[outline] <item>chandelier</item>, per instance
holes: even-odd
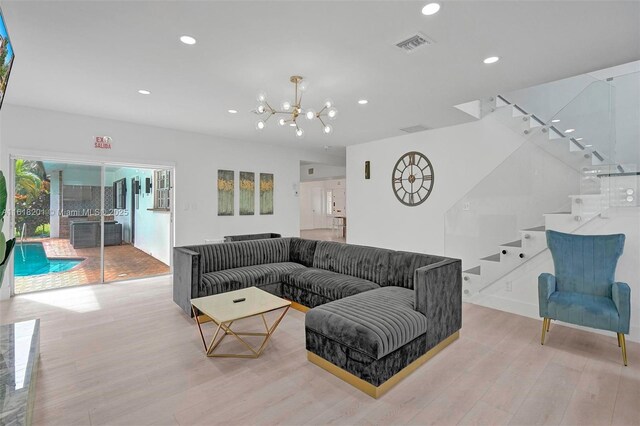
[[[303,81],[303,77],[295,75],[290,77],[290,82],[295,85],[294,102],[284,101],[281,105],[280,110],[274,108],[267,100],[265,92],[260,92],[257,98],[259,103],[256,109],[256,113],[260,115],[266,114],[267,117],[256,122],[256,127],[259,131],[264,129],[268,120],[277,114],[285,116],[278,120],[279,126],[287,126],[294,127],[296,136],[300,138],[304,137],[304,130],[300,127],[299,118],[302,116],[311,121],[317,119],[322,126],[322,130],[324,134],[331,134],[333,130],[332,125],[326,122],[327,119],[332,120],[337,116],[337,111],[331,100],[326,100],[321,109],[317,112],[310,108],[302,108],[302,97],[307,88],[307,82]]]

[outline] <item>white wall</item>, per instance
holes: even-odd
[[[123,224],[124,241],[131,242],[131,223],[132,215],[135,214],[135,225],[134,246],[168,265],[171,261],[171,216],[169,212],[153,210],[154,204],[153,190],[150,194],[145,194],[145,179],[150,177],[153,181],[153,169],[121,167],[114,171],[112,182],[124,178],[126,182],[127,191],[125,215],[116,216],[115,220]],[[132,177],[137,177],[141,185],[141,191],[138,197],[138,209],[132,206],[131,199],[132,192],[131,181]]]
[[[314,229],[331,228],[332,224],[333,216],[340,215],[346,215],[346,179],[333,179],[329,180],[305,182],[300,183],[300,226],[302,230]],[[332,190],[335,206],[333,212],[328,211],[327,200],[327,192]]]
[[[226,235],[261,232],[275,232],[290,236],[299,235],[299,204],[297,196],[301,160],[330,164],[342,164],[344,160],[319,151],[289,148],[230,140],[204,135],[118,121],[5,104],[2,109],[0,131],[1,170],[9,170],[9,154],[21,155],[36,154],[44,157],[102,161],[129,164],[175,165],[174,187],[175,191],[175,245],[203,243],[206,238],[219,238]],[[236,196],[236,216],[217,217],[217,169],[239,170],[274,173],[274,215],[238,216],[238,196]],[[92,146],[96,135],[107,135],[113,137],[112,150],[97,150]],[[6,296],[7,286],[2,287],[2,294]],[[4,232],[10,232],[8,220]]]
[[[496,121],[491,115],[476,122],[396,137],[347,147],[347,193],[348,229],[347,242],[353,243],[435,254],[444,254],[444,215],[449,208],[523,143],[523,139]],[[393,194],[391,178],[395,162],[405,153],[414,150],[421,152],[429,158],[434,168],[434,186],[430,197],[419,206],[409,207],[400,203]],[[371,163],[371,179],[364,180],[364,163],[368,159]]]
[[[344,178],[346,175],[346,166],[342,165],[339,166],[315,163],[309,164],[301,164],[300,169],[300,178],[301,182],[314,181],[325,179],[333,179]],[[310,175],[310,169],[313,169],[313,173]]]

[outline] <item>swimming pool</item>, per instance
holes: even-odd
[[[47,257],[42,243],[19,243],[15,245],[14,264],[14,276],[26,276],[39,275],[51,273],[68,271],[82,262],[85,259],[51,259]]]

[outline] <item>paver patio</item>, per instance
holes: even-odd
[[[29,239],[24,242],[41,242],[48,258],[86,258],[83,262],[68,271],[29,276],[15,277],[15,294],[88,284],[100,283],[100,247],[78,249],[74,249],[68,239],[52,239]],[[115,246],[106,246],[104,250],[105,255],[104,276],[106,282],[166,274],[170,273],[170,267],[166,264],[129,244],[123,244]],[[19,242],[16,246],[15,256],[19,255]]]

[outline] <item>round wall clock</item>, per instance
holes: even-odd
[[[429,159],[423,154],[415,151],[411,151],[399,158],[394,167],[392,174],[392,187],[395,195],[400,202],[408,206],[417,206],[424,202],[430,195],[433,187],[434,177],[434,172],[433,167]]]

